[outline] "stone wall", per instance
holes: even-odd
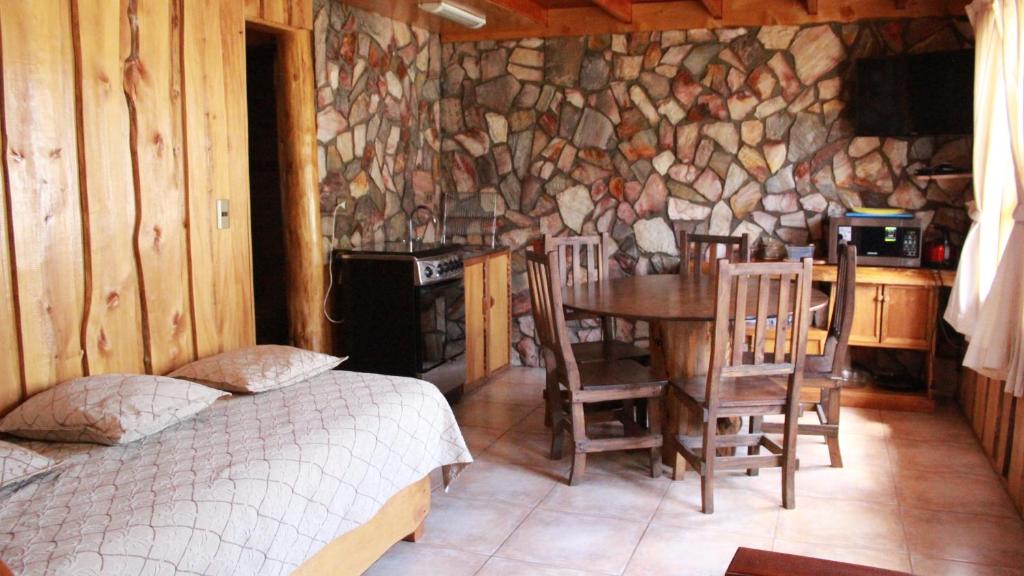
[[[406,237],[408,216],[416,205],[427,205],[437,211],[439,196],[436,191],[440,172],[439,106],[441,67],[441,47],[438,35],[342,4],[339,0],[316,0],[314,34],[322,227],[324,236],[330,237],[335,207],[344,201],[335,229],[338,246],[358,246],[369,241],[400,240]],[[429,236],[433,231],[419,230]]]
[[[501,243],[518,249],[514,260],[513,341],[520,363],[537,363],[521,247],[534,235],[611,233],[617,244],[612,274],[642,274],[672,271],[678,262],[674,230],[753,235],[761,242],[790,243],[820,242],[827,216],[841,215],[851,206],[902,207],[952,231],[956,241],[967,228],[966,183],[928,184],[911,178],[912,172],[931,163],[971,164],[969,138],[854,138],[852,119],[853,61],[859,57],[963,48],[971,43],[971,30],[965,19],[921,19],[850,24],[702,30],[452,44],[443,46],[441,121],[445,190],[465,198],[486,190],[501,193]],[[619,322],[620,337],[643,341],[645,327]],[[586,327],[577,335],[585,339],[597,336],[594,327]]]

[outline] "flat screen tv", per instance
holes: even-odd
[[[956,135],[972,133],[973,100],[974,52],[969,50],[880,58],[863,58],[856,61],[855,116],[855,131],[859,136]]]

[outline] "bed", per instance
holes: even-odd
[[[222,574],[359,573],[396,540],[414,531],[429,507],[429,473],[444,466],[446,482],[472,459],[446,400],[432,385],[415,379],[340,371],[330,371],[292,386],[262,394],[224,398],[192,419],[131,444],[112,446],[21,441],[22,445],[65,462],[57,472],[15,488],[0,490],[0,558],[17,574],[218,575]]]

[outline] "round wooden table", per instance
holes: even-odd
[[[651,367],[671,378],[683,379],[706,374],[709,368],[711,336],[714,317],[715,282],[712,278],[704,275],[684,277],[676,274],[665,274],[605,280],[566,287],[563,291],[563,303],[566,308],[597,315],[650,322]],[[669,402],[666,408],[665,431],[667,437],[678,429],[678,410]],[[677,464],[672,442],[664,442],[664,462],[675,468],[677,477],[682,469]],[[821,291],[812,290],[811,310],[816,311],[828,306],[828,296]],[[748,294],[748,312],[753,318],[756,308],[757,289],[749,289]],[[773,283],[769,302],[778,302],[778,283]]]

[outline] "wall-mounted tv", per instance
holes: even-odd
[[[858,135],[867,136],[957,135],[973,133],[973,97],[974,51],[968,50],[879,58],[864,58],[856,61],[855,118],[855,130]]]

